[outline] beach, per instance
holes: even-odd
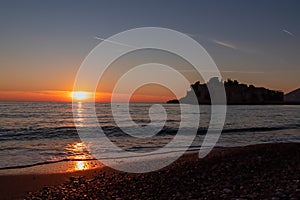
[[[274,143],[272,144],[261,144],[242,147],[216,148],[205,158],[199,160],[197,152],[189,152],[172,164],[160,170],[154,172],[143,174],[130,174],[116,171],[107,167],[100,167],[95,169],[70,173],[47,174],[13,175],[0,176],[1,192],[1,199],[107,199],[300,199],[300,143]]]
[[[43,1],[3,1],[0,8],[1,40],[0,53],[0,200],[14,200],[55,199],[59,200],[136,199],[197,199],[212,200],[216,199],[241,200],[247,199],[300,200],[300,58],[296,52],[300,52],[300,1],[218,1],[150,1],[146,2],[132,1]]]
[[[195,137],[187,152],[174,163],[158,171],[142,174],[130,174],[114,170],[105,166],[94,158],[99,153],[104,162],[117,156],[119,152],[104,146],[94,146],[93,151],[97,153],[92,155],[88,149],[89,144],[82,141],[74,124],[71,103],[27,102],[11,103],[0,103],[0,108],[2,115],[0,133],[0,157],[4,161],[0,163],[0,199],[130,199],[273,199],[297,199],[299,195],[299,154],[300,145],[299,106],[228,106],[226,122],[221,135],[212,152],[206,158],[198,159],[198,151],[200,147],[208,147],[202,143],[207,131],[207,125],[210,120],[210,106],[200,106],[201,112],[201,120]],[[170,143],[178,133],[181,122],[181,115],[176,105],[163,104],[169,114],[166,123],[159,133],[152,137],[145,139],[126,136],[120,128],[127,127],[134,128],[129,120],[125,120],[123,126],[119,127],[114,123],[114,119],[109,110],[110,103],[97,103],[95,107],[99,110],[98,119],[107,137],[123,150],[137,154],[152,152],[154,157],[146,156],[142,157],[153,163],[162,161],[161,157],[174,155],[175,151],[187,147],[180,142],[162,154],[156,154],[155,150],[159,149]],[[148,109],[151,104],[140,104],[132,104],[135,111],[132,116],[141,127],[148,125]],[[83,122],[92,116],[88,114],[75,119]],[[199,116],[191,108],[189,112],[191,119]],[[187,124],[182,127],[185,133],[189,133],[191,126]],[[94,127],[94,124],[86,123],[86,129]],[[149,133],[145,131],[141,131],[142,136],[148,137]],[[91,105],[82,103],[81,110],[86,106]],[[134,162],[130,161],[129,165],[136,166]]]

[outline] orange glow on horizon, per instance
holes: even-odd
[[[0,101],[23,101],[44,102],[72,102],[73,95],[73,91],[0,91]],[[149,94],[134,93],[129,100],[132,102],[164,102],[171,99],[175,98],[173,95],[167,94],[166,95],[158,94],[157,95]],[[85,92],[81,91],[84,93],[75,93],[75,101],[94,101],[93,93],[89,92]],[[111,93],[105,92],[95,92],[95,102],[111,102]],[[118,102],[124,102],[126,98],[127,94],[117,94]]]

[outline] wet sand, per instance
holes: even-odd
[[[56,174],[24,175],[12,175],[0,176],[0,189],[1,199],[23,198],[30,199],[114,199],[222,199],[300,199],[300,143],[290,143],[288,144],[265,144],[242,147],[215,149],[204,159],[198,159],[197,153],[189,153],[183,156],[173,164],[161,170],[145,174],[129,174],[115,171],[106,167],[79,172]]]

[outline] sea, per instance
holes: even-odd
[[[77,160],[91,160],[95,159],[91,153],[85,148],[86,144],[82,141],[74,123],[91,118],[88,113],[80,118],[73,116],[72,107],[72,103],[40,102],[0,102],[0,175],[2,170],[18,168],[24,168],[37,165],[46,165],[57,162]],[[300,142],[300,105],[229,105],[227,109],[225,124],[223,128],[222,133],[216,144],[215,148],[242,146],[265,143],[277,143]],[[188,129],[191,127],[181,127],[181,114],[180,105],[176,104],[160,104],[165,110],[167,114],[166,120],[162,127],[154,135],[148,136],[146,132],[140,132],[146,137],[141,137],[139,140],[125,133],[116,123],[113,116],[110,103],[95,103],[96,113],[99,125],[109,139],[125,151],[139,153],[150,152],[163,147],[174,138],[179,128]],[[195,150],[200,148],[207,131],[211,116],[211,106],[207,105],[184,105],[191,107],[191,111],[198,106],[200,109],[200,114],[191,112],[189,116],[192,118],[199,118],[200,120],[196,135],[193,143],[189,146],[189,150]],[[130,114],[132,119],[128,120],[125,117],[121,125],[127,128],[131,126],[133,120],[139,127],[146,127],[151,121],[149,114],[149,108],[154,105],[150,103],[130,103]],[[110,149],[100,148],[99,152],[107,157],[111,154]],[[86,128],[95,126],[95,124],[83,123]],[[89,103],[79,103],[75,107],[80,108]],[[170,152],[174,149],[170,148]]]

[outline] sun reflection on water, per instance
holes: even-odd
[[[81,170],[85,170],[90,169],[88,163],[85,161],[76,161],[75,169],[74,170],[76,171]]]
[[[66,149],[71,155],[67,157],[71,160],[70,164],[71,164],[67,171],[69,172],[74,171],[88,170],[94,168],[98,167],[98,165],[97,161],[91,160],[93,158],[88,152],[85,147],[85,145],[81,142],[75,142],[66,146]]]
[[[74,114],[74,122],[75,122],[77,127],[82,127],[84,122],[83,107],[81,102],[77,102],[75,111],[77,111]]]
[[[87,170],[99,167],[102,165],[98,162],[100,161],[93,160],[93,158],[90,153],[86,150],[86,145],[82,142],[76,142],[68,144],[65,148],[65,149],[68,153],[68,158],[72,161],[68,162],[72,165],[68,168],[69,173],[71,171],[76,171]],[[75,107],[74,121],[76,125],[77,129],[80,128],[85,128],[85,124],[87,119],[89,115],[87,105],[89,104],[85,104],[79,101],[74,105]]]

